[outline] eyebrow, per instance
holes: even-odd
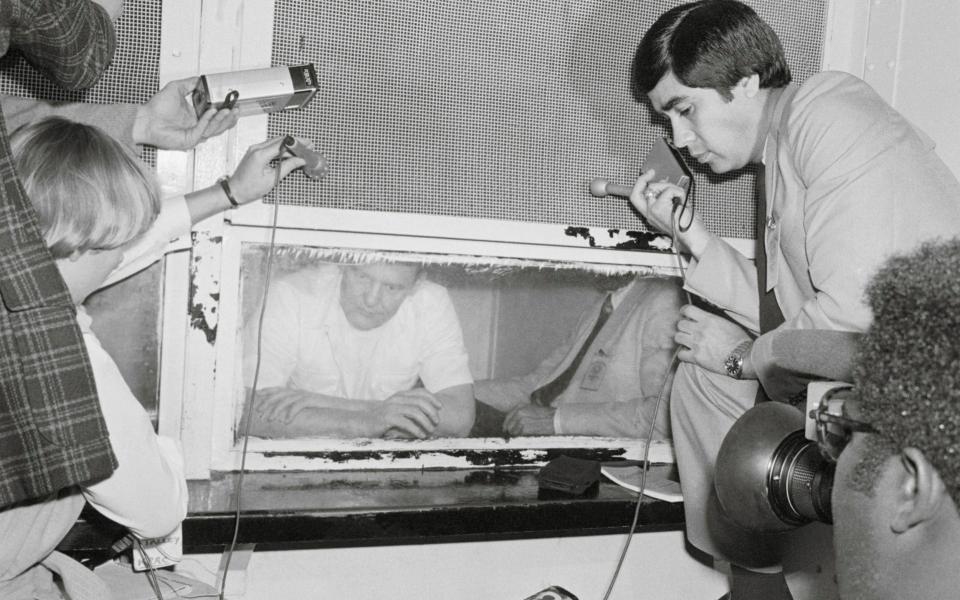
[[[679,103],[688,99],[684,96],[673,96],[659,108],[660,112],[667,112],[675,107]]]

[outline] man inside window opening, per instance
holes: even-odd
[[[468,435],[474,419],[472,378],[460,323],[446,288],[425,279],[419,264],[384,262],[352,264],[324,264],[278,278],[270,289],[261,327],[259,321],[259,306],[244,328],[244,375],[247,388],[252,387],[255,375],[257,394],[252,404],[250,434],[266,437],[299,437],[303,436],[424,438]]]

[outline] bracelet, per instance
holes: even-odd
[[[217,180],[232,207],[237,207],[240,205],[239,203],[233,194],[228,181],[229,177],[225,175]]]

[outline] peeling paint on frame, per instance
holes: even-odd
[[[209,427],[191,426],[193,446],[209,448],[208,462],[193,466],[192,477],[208,477],[211,472],[238,470],[242,461],[246,470],[315,470],[328,471],[416,469],[420,470],[494,468],[507,465],[536,467],[561,454],[604,460],[644,458],[644,439],[556,436],[510,438],[451,438],[412,440],[306,438],[276,439],[249,438],[245,458],[234,434],[238,423],[237,384],[241,379],[235,353],[238,341],[235,337],[241,315],[241,303],[228,301],[217,306],[217,300],[240,296],[245,247],[266,245],[271,237],[269,228],[228,226],[217,233],[196,234],[193,252],[211,257],[192,260],[192,314],[197,319],[191,331],[215,334],[200,342],[218,356],[209,370],[199,374],[214,381],[213,401],[206,395],[203,401],[209,415]],[[597,228],[586,233],[617,244],[632,243],[637,251],[620,251],[610,248],[578,248],[566,254],[552,247],[540,253],[523,254],[530,244],[481,245],[471,240],[406,236],[390,236],[327,230],[279,229],[275,240],[279,254],[322,259],[331,248],[345,256],[418,257],[472,268],[492,264],[506,268],[573,268],[608,274],[639,273],[674,275],[667,265],[675,261],[667,237],[664,248],[642,251],[637,246],[656,246],[657,240],[636,239],[630,231]],[[673,456],[671,445],[654,442],[649,460],[671,463]]]
[[[202,333],[209,345],[214,345],[216,341],[220,292],[219,267],[222,236],[212,236],[205,232],[193,232],[192,237],[193,251],[190,272],[189,317],[190,327]]]
[[[607,249],[664,252],[672,252],[672,243],[669,237],[658,233],[641,231],[597,228],[569,226],[564,229],[564,235],[574,239],[579,238],[585,240],[590,248],[602,248]]]

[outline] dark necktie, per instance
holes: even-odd
[[[761,334],[771,331],[785,321],[777,301],[773,290],[766,291],[766,276],[767,266],[765,242],[765,235],[767,226],[766,209],[765,166],[761,164],[757,171],[756,188],[757,192],[756,237],[756,263],[759,301],[759,325]],[[758,403],[770,400],[761,384],[757,389],[755,402]],[[774,222],[773,226],[780,226]]]
[[[757,195],[758,199],[756,221],[756,263],[759,300],[759,325],[761,334],[769,332],[784,322],[784,317],[778,304],[773,290],[767,291],[767,281],[766,276],[767,268],[766,251],[764,242],[767,225],[766,211],[765,168],[761,163],[757,171]],[[773,223],[769,225],[776,227],[780,224]]]
[[[566,389],[591,345],[611,313],[613,309],[611,295],[608,293],[592,330],[567,368],[551,381],[535,390],[531,395],[531,403],[542,406],[549,406]]]

